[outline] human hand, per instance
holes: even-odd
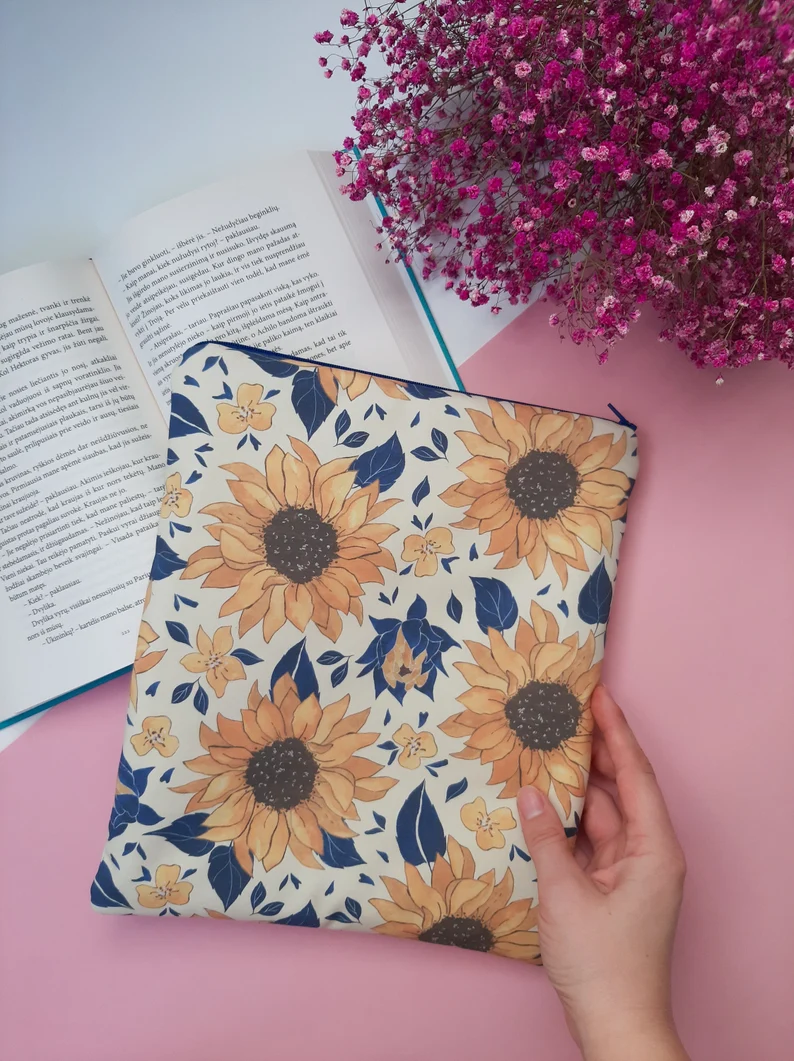
[[[523,831],[536,870],[539,893],[539,931],[542,961],[563,1005],[569,1028],[587,1061],[636,1061],[686,1061],[687,1056],[674,1029],[670,1001],[670,962],[685,873],[685,861],[652,769],[619,707],[603,685],[594,691],[590,705],[599,731],[594,735],[592,767],[576,852],[572,852],[556,810],[541,792],[524,787],[517,798]]]

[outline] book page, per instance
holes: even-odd
[[[432,353],[421,362],[419,376],[407,353],[401,351],[308,154],[294,156],[271,170],[236,178],[175,199],[130,221],[94,261],[150,386],[166,410],[172,368],[186,348],[199,341],[213,339],[236,341],[306,358],[435,383],[441,368]]]
[[[91,262],[38,265],[0,277],[0,509],[4,518],[0,543],[0,661],[3,675],[0,720],[10,717],[131,664],[154,543],[154,533],[164,474],[165,426]]]

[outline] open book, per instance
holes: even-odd
[[[133,219],[91,260],[33,266],[0,277],[0,586],[0,659],[4,679],[0,707],[0,726],[117,674],[131,665],[154,542],[153,534],[163,488],[171,371],[185,349],[200,340],[219,338],[441,386],[458,383],[411,294],[402,268],[385,265],[376,248],[370,208],[339,195],[332,159],[305,152],[250,175],[180,197]]]

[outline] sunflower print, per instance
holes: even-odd
[[[397,782],[393,778],[375,776],[382,767],[357,753],[376,742],[380,734],[361,731],[369,715],[369,709],[348,716],[349,695],[322,709],[315,695],[300,700],[294,680],[285,674],[275,683],[273,699],[260,695],[257,682],[252,685],[239,721],[218,714],[216,731],[202,722],[198,735],[205,754],[184,762],[187,769],[206,776],[172,790],[191,794],[185,813],[211,809],[203,824],[202,837],[213,842],[232,841],[237,862],[251,875],[256,860],[267,872],[282,862],[287,850],[308,868],[322,869],[315,856],[324,853],[323,833],[346,839],[356,835],[346,822],[360,819],[354,800],[377,801]]]
[[[471,851],[449,836],[446,858],[440,855],[435,858],[429,885],[415,865],[404,863],[404,881],[388,876],[380,877],[391,899],[374,898],[369,900],[383,920],[373,931],[391,936],[511,957],[539,964],[537,909],[529,898],[511,901],[514,885],[512,871],[507,869],[497,885],[494,869],[475,877],[475,863]]]
[[[466,645],[476,663],[456,662],[455,666],[471,687],[457,698],[465,709],[439,726],[448,736],[467,738],[464,750],[453,753],[457,758],[476,759],[491,767],[490,785],[502,784],[500,799],[514,798],[522,786],[533,785],[548,793],[553,789],[567,818],[571,812],[571,796],[584,797],[586,774],[589,767],[592,725],[589,698],[598,681],[601,663],[593,664],[595,640],[591,630],[580,647],[577,633],[559,641],[559,626],[553,614],[533,601],[530,608],[531,624],[520,618],[512,649],[500,631],[488,630],[489,645],[467,640]]]
[[[598,552],[612,552],[614,537],[612,523],[624,516],[631,483],[625,472],[614,470],[626,451],[626,435],[623,431],[615,442],[611,433],[593,435],[593,421],[589,417],[515,404],[513,417],[500,402],[489,399],[490,417],[483,410],[466,409],[476,430],[455,432],[472,457],[458,467],[467,477],[439,495],[450,506],[467,508],[464,517],[456,526],[491,534],[485,555],[501,555],[496,569],[510,569],[525,561],[536,579],[541,576],[549,556],[564,588],[568,583],[568,569],[588,570],[583,544]]]
[[[266,643],[288,622],[303,632],[311,621],[332,642],[342,633],[342,615],[351,614],[362,624],[364,583],[384,583],[383,570],[396,571],[394,556],[382,545],[398,528],[377,520],[400,499],[379,500],[378,482],[356,490],[352,456],[321,463],[309,445],[290,437],[294,455],[274,446],[264,461],[264,473],[245,463],[224,464],[223,470],[235,476],[227,485],[237,503],[217,502],[200,510],[218,521],[204,528],[219,544],[194,551],[181,577],[187,579],[204,577],[203,587],[236,588],[220,609],[220,617],[240,613],[238,630],[240,637],[260,622]]]
[[[331,401],[337,403],[339,390],[344,391],[349,399],[353,400],[366,392],[373,381],[383,394],[391,398],[401,400],[408,400],[408,396],[401,390],[398,382],[387,378],[374,376],[364,372],[353,370],[328,366],[319,366],[317,370],[320,384]]]

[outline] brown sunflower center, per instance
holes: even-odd
[[[448,915],[419,934],[420,941],[457,947],[486,953],[490,951],[494,943],[494,938],[490,929],[481,921],[475,918],[467,917],[457,917]]]
[[[253,753],[246,769],[245,780],[258,803],[282,811],[291,809],[310,798],[318,771],[318,765],[305,744],[294,736],[275,742]]]
[[[507,470],[505,478],[506,488],[513,503],[522,515],[531,519],[547,520],[557,516],[559,512],[573,505],[579,485],[579,477],[571,461],[563,454],[551,451],[532,450]]]
[[[276,513],[263,530],[263,539],[267,562],[280,574],[293,583],[307,583],[320,576],[338,555],[338,535],[333,526],[324,520],[314,508],[303,508],[287,506]]]
[[[580,717],[580,706],[577,699],[565,684],[550,682],[543,682],[534,680],[521,688],[506,702],[504,710],[508,723],[518,739],[526,748],[547,751],[557,748],[576,734]]]

